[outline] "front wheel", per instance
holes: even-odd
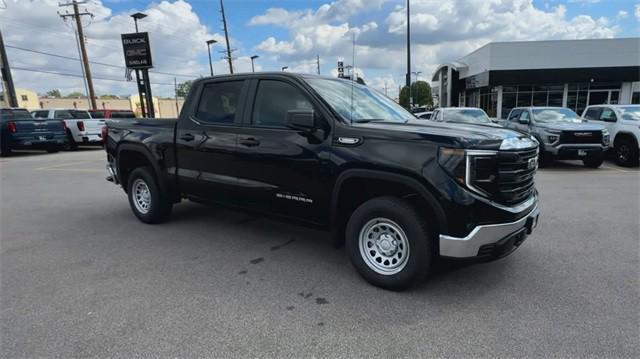
[[[622,139],[617,140],[614,147],[615,154],[617,163],[622,166],[629,167],[634,166],[638,164],[639,154],[639,149],[637,144],[633,140],[625,138],[620,138]]]
[[[367,281],[376,286],[392,290],[403,290],[423,279],[428,273],[433,253],[432,237],[428,231],[426,222],[409,202],[395,197],[378,197],[365,202],[354,211],[347,225],[346,234],[346,248],[351,261],[357,270]]]
[[[602,157],[590,157],[582,160],[585,167],[592,168],[599,168],[602,164],[604,160]]]
[[[143,222],[150,224],[155,224],[167,221],[170,215],[172,207],[172,203],[162,194],[157,184],[154,172],[150,167],[140,167],[133,170],[129,176],[127,190],[130,205],[135,215]]]

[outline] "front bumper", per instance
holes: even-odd
[[[551,146],[545,147],[545,151],[549,152],[551,154],[558,159],[564,159],[568,160],[583,159],[589,157],[602,156],[609,146],[598,144],[559,144],[561,145]]]
[[[440,256],[455,258],[473,258],[496,257],[507,255],[518,247],[534,229],[537,225],[540,211],[536,205],[527,215],[513,222],[496,224],[480,225],[476,226],[466,237],[456,237],[445,235],[439,235]]]

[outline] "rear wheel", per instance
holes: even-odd
[[[149,167],[140,167],[133,170],[129,176],[128,181],[128,196],[131,208],[136,216],[143,222],[150,224],[162,223],[168,220],[172,208],[172,204],[160,190],[155,177],[154,171]]]
[[[60,147],[56,145],[57,146],[51,146],[46,149],[47,152],[50,153],[55,153],[59,152],[60,148]]]
[[[11,149],[8,143],[5,142],[7,141],[2,141],[0,144],[0,156],[3,157],[7,157],[11,155]]]
[[[376,286],[392,290],[403,290],[423,279],[428,273],[433,253],[432,239],[427,229],[425,221],[409,202],[395,197],[379,197],[367,201],[354,211],[347,225],[346,234],[346,248],[351,261],[357,270],[367,281]]]
[[[598,157],[590,157],[583,160],[583,163],[585,167],[594,168],[599,168],[602,164],[604,160],[603,157],[596,156]]]
[[[623,137],[615,141],[614,149],[615,151],[616,161],[619,165],[627,167],[634,166],[638,164],[638,159],[639,151],[638,144],[630,138]]]
[[[65,145],[65,149],[70,151],[74,151],[77,150],[78,146],[73,137],[70,131],[67,131],[67,142]]]

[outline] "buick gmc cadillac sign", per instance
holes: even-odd
[[[133,69],[153,68],[148,33],[146,32],[141,32],[139,33],[121,34],[122,41],[125,59],[126,67]]]

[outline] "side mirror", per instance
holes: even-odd
[[[310,131],[316,128],[314,112],[313,110],[288,110],[286,117],[286,123],[288,127],[296,130],[305,131]]]
[[[605,122],[609,122],[613,123],[617,122],[617,121],[616,117],[607,117],[603,118],[604,123]]]
[[[527,119],[519,118],[518,121],[520,124],[528,124],[530,123],[529,119]]]

